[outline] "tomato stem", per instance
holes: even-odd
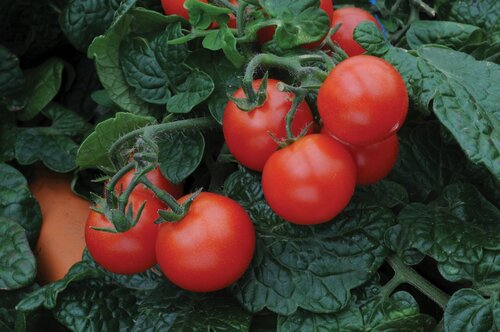
[[[238,37],[240,37],[244,35],[245,21],[245,12],[248,5],[246,2],[240,3],[237,9],[236,17],[237,31]]]
[[[106,201],[109,206],[112,206],[113,202],[114,189],[119,180],[128,172],[132,170],[134,167],[134,163],[129,163],[118,171],[110,180],[106,185],[105,187],[106,195]]]
[[[382,292],[388,296],[400,283],[407,283],[412,285],[437,304],[444,310],[449,300],[449,295],[445,293],[420,275],[412,268],[406,265],[400,258],[395,255],[393,255],[387,258],[387,261],[393,269],[395,273],[395,281],[391,282],[392,280],[386,284],[387,288],[386,289],[382,288]]]
[[[167,192],[156,187],[150,180],[145,177],[144,176],[141,180],[142,183],[153,192],[156,196],[167,204],[172,210],[175,214],[179,215],[183,215],[185,211],[184,211],[183,207],[179,204],[175,198]]]

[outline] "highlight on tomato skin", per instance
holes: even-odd
[[[362,146],[356,146],[348,144],[339,140],[334,136],[323,126],[321,133],[329,135],[344,145],[350,152],[356,162],[357,174],[356,185],[368,185],[373,184],[387,177],[397,162],[399,149],[399,141],[396,133],[385,140],[373,144]]]
[[[354,145],[366,145],[382,141],[397,132],[402,126],[406,118],[409,102],[408,93],[403,79],[399,72],[390,64],[384,60],[373,56],[365,55],[357,55],[346,59],[337,65],[330,73],[319,89],[317,101],[319,114],[324,124],[332,134],[344,142]]]
[[[304,225],[320,224],[330,221],[346,207],[353,195],[356,181],[356,168],[354,160],[348,150],[340,143],[328,135],[318,134],[312,134],[303,137],[290,145],[274,153],[266,163],[262,176],[262,185],[265,198],[272,210],[282,218],[289,222]]]
[[[93,228],[103,228],[114,229],[113,225],[104,215],[94,211],[90,211],[85,227],[85,241],[90,254],[98,264],[107,270],[114,273],[127,275],[143,272],[152,267],[156,264],[155,243],[159,228],[155,222],[159,217],[158,210],[167,208],[163,202],[155,197],[136,193],[130,195],[129,202],[133,208],[135,214],[139,209],[142,203],[146,203],[137,224],[125,232],[114,233],[95,229]]]
[[[225,288],[238,280],[247,269],[253,257],[255,246],[255,231],[252,221],[244,209],[236,201],[218,194],[207,192],[202,192],[195,198],[186,216],[178,222],[161,224],[156,241],[156,256],[161,270],[170,281],[181,288],[195,292],[210,292]],[[186,195],[178,201],[181,205],[191,195]]]
[[[270,133],[279,139],[286,138],[286,116],[292,105],[293,94],[277,90],[279,81],[273,79],[268,79],[267,88],[267,95],[265,103],[261,106],[248,112],[240,110],[233,101],[229,101],[226,106],[223,117],[223,132],[225,140],[230,151],[239,162],[250,169],[258,171],[262,171],[267,160],[278,148],[278,145],[270,134]],[[309,124],[313,122],[313,116],[309,107],[305,101],[299,105],[298,110],[292,123],[292,133],[298,136],[305,127]],[[240,87],[232,96],[236,98],[244,98],[244,93]],[[256,91],[263,80],[258,79],[253,81],[253,87]],[[312,133],[312,127],[307,133]]]
[[[334,11],[331,26],[333,27],[338,24],[340,24],[340,28],[331,36],[331,40],[336,43],[345,51],[348,56],[353,56],[363,54],[365,51],[353,38],[354,29],[361,23],[366,21],[370,21],[376,24],[379,29],[382,30],[382,28],[378,22],[372,14],[360,8],[350,7],[344,7],[346,8],[341,8]]]

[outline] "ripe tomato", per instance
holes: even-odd
[[[171,194],[173,197],[178,198],[182,196],[183,192],[183,184],[174,184],[167,180],[162,174],[159,167],[149,172],[146,176],[154,185],[163,190]],[[114,190],[118,193],[124,192],[132,180],[135,170],[132,170],[125,174],[117,183]],[[134,188],[133,192],[139,192],[143,194],[149,195],[155,197],[152,191],[146,188],[143,184],[140,184]]]
[[[353,157],[355,161],[357,169],[357,179],[356,183],[359,185],[366,185],[375,183],[386,177],[390,172],[397,161],[398,157],[399,144],[397,135],[395,134],[380,142],[364,146],[356,146],[340,142],[345,145]],[[330,135],[324,126],[320,132],[322,133]],[[336,139],[333,135],[332,137]]]
[[[277,27],[272,26],[268,26],[259,30],[257,33],[258,40],[261,45],[269,41],[273,38],[276,28]],[[333,3],[332,0],[320,0],[320,8],[327,13],[328,17],[331,22],[334,15]],[[318,46],[322,42],[320,41],[309,44],[303,45],[303,47],[308,48],[313,48]]]
[[[184,8],[184,0],[161,0],[161,3],[164,11],[166,15],[177,15],[189,20],[189,15],[187,9]],[[209,2],[206,0],[197,0],[204,3],[205,3]]]
[[[319,112],[324,124],[331,133],[342,141],[354,145],[364,145],[378,142],[392,135],[400,129],[406,117],[408,109],[408,96],[404,81],[398,71],[390,64],[379,58],[366,55],[358,55],[347,59],[343,61],[333,69],[319,90],[317,102]]]
[[[350,57],[364,53],[365,51],[353,38],[354,29],[362,22],[366,21],[370,21],[376,24],[381,29],[380,25],[374,17],[368,12],[359,8],[348,7],[339,9],[334,12],[331,25],[332,27],[338,24],[342,25],[336,33],[332,35],[332,41],[336,42]]]
[[[252,260],[255,244],[255,236],[253,224],[244,209],[236,202],[226,197],[214,193],[202,192],[193,202],[187,215],[178,222],[161,224],[156,243],[156,255],[161,269],[168,279],[181,288],[197,292],[208,292],[222,289],[233,283],[242,276]],[[190,196],[187,195],[180,199],[180,204]]]
[[[238,161],[247,167],[261,172],[266,161],[278,147],[278,146],[269,133],[280,139],[286,137],[286,129],[285,118],[292,105],[293,94],[279,91],[277,87],[279,81],[269,78],[267,88],[267,98],[264,104],[260,107],[248,112],[243,111],[238,108],[234,102],[230,101],[226,106],[223,118],[223,133],[227,144],[230,151]],[[297,113],[292,124],[292,132],[297,136],[309,123],[313,122],[313,116],[306,102],[302,102],[299,106]],[[244,98],[244,93],[241,88],[235,92],[234,97],[239,98]],[[254,80],[253,85],[255,90],[260,86],[261,80]]]
[[[264,168],[262,176],[263,193],[272,210],[285,220],[293,223],[306,225],[323,223],[329,221],[342,211],[349,202],[353,194],[356,180],[356,167],[352,157],[346,148],[340,143],[327,135],[319,134],[313,134],[303,137],[292,144],[274,153],[267,162]]]
[[[147,201],[137,224],[126,232],[118,233],[113,233],[96,230],[90,227],[107,228],[113,228],[112,224],[108,221],[104,215],[91,211],[88,217],[85,228],[85,239],[88,250],[97,263],[106,269],[114,273],[121,274],[131,274],[143,272],[156,264],[155,247],[155,242],[159,226],[153,223],[158,219],[158,210],[167,208],[160,200],[147,195],[142,195],[139,193],[134,193],[130,196],[129,203],[132,205],[135,215],[143,202]]]

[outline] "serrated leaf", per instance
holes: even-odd
[[[137,96],[133,87],[129,86],[122,71],[120,63],[119,51],[121,42],[126,38],[131,24],[132,16],[124,16],[113,28],[108,30],[105,35],[95,38],[87,51],[88,57],[95,60],[96,67],[99,78],[103,86],[106,90],[109,96],[118,106],[127,111],[138,114],[147,115],[153,115],[160,112],[155,106],[148,103]]]
[[[108,156],[108,151],[112,144],[123,135],[134,130],[155,122],[154,118],[126,113],[118,112],[115,117],[104,121],[97,125],[94,132],[88,136],[78,149],[76,160],[77,165],[81,168],[90,168],[113,169],[113,166]]]
[[[52,103],[47,106],[41,113],[52,121],[52,125],[48,127],[18,128],[17,132],[18,134],[15,144],[15,156],[19,163],[23,165],[30,165],[39,160],[50,169],[59,172],[68,172],[76,167],[75,161],[76,153],[78,146],[71,137],[75,137],[82,136],[90,129],[90,125],[83,120],[79,115],[70,111],[59,105]]]
[[[26,233],[23,227],[14,221],[0,216],[0,289],[8,290],[17,289],[28,285],[34,280],[36,273],[35,257],[31,251],[29,244],[26,237]]]
[[[414,249],[435,259],[438,263],[439,270],[446,279],[454,281],[467,279],[479,286],[484,286],[498,277],[500,271],[499,260],[495,258],[500,250],[500,213],[498,209],[482,197],[480,193],[472,185],[462,184],[454,184],[447,187],[440,198],[427,205],[419,204],[410,204],[402,210],[398,217],[398,225],[392,227],[387,231],[386,238],[387,245],[394,248],[396,240],[398,249]]]
[[[23,88],[25,81],[23,74],[19,66],[19,61],[17,57],[6,48],[2,45],[0,45],[0,104],[6,105],[8,109],[12,108],[10,95],[15,93],[19,93],[22,88]],[[25,105],[20,105],[23,107]]]
[[[498,19],[498,14],[500,10],[500,3],[495,0],[483,0],[479,1],[475,0],[461,0],[463,1],[453,2],[448,18],[453,21],[479,26],[489,31],[500,28],[500,22]]]
[[[94,38],[104,33],[112,23],[115,12],[120,6],[120,0],[70,0],[62,12],[59,19],[62,30],[71,43],[78,49],[83,51],[88,47]]]
[[[137,311],[136,298],[132,291],[122,288],[111,287],[107,285],[90,285],[86,283],[81,283],[70,286],[64,293],[62,293],[54,310],[54,315],[60,323],[72,331],[127,331],[131,329],[134,324],[134,318]]]
[[[444,322],[445,332],[472,332],[495,331],[500,330],[500,302],[494,298],[485,298],[476,291],[472,289],[462,289],[452,295],[444,312]]]
[[[411,98],[425,110],[430,106],[440,121],[451,133],[472,162],[484,164],[496,177],[500,179],[500,121],[499,110],[497,106],[500,102],[500,95],[496,90],[500,83],[500,66],[493,63],[475,60],[472,56],[445,48],[436,46],[423,46],[411,55],[403,50],[391,47],[375,53],[383,56],[386,60],[395,65],[405,79]],[[371,52],[382,36],[374,24],[362,23],[355,31],[354,36],[361,46]],[[363,38],[369,35],[372,36],[378,34],[378,38]]]
[[[422,332],[429,331],[434,324],[434,320],[429,316],[420,313],[418,304],[410,294],[405,292],[399,292],[392,295],[390,298],[384,299],[380,296],[375,296],[363,304],[352,301],[347,308],[335,314],[316,314],[304,311],[300,311],[290,317],[279,316],[278,323],[278,332],[293,331],[350,331],[354,332],[373,331],[398,331],[405,332],[420,331]]]
[[[202,160],[205,146],[205,141],[203,136],[200,132],[188,133],[181,133],[174,133],[159,139],[157,143],[160,149],[159,156],[159,163],[162,174],[173,183],[180,183],[192,173],[198,166]]]
[[[359,286],[371,278],[382,263],[387,253],[382,243],[383,231],[393,223],[394,217],[388,208],[368,206],[355,202],[332,222],[316,226],[300,226],[287,223],[274,214],[264,200],[259,177],[242,169],[229,177],[225,184],[225,193],[240,203],[247,210],[255,225],[257,237],[256,253],[248,271],[230,290],[249,311],[256,312],[266,308],[284,315],[291,315],[299,308],[319,313],[325,313],[339,311],[349,303],[351,297],[350,290]]]
[[[214,89],[214,84],[211,78],[205,73],[194,69],[187,78],[185,82],[176,87],[176,94],[169,99],[167,105],[167,110],[171,113],[188,113],[196,106],[207,99]]]
[[[17,117],[19,120],[26,121],[31,119],[44,109],[56,95],[59,91],[61,84],[64,65],[61,59],[51,58],[38,67],[25,72],[26,82],[26,87],[27,103],[24,109],[23,109],[17,113]]]
[[[22,174],[14,168],[4,163],[0,163],[0,217],[5,217],[16,222],[23,227],[26,232],[28,240],[33,247],[37,239],[41,224],[42,218],[40,208],[37,202],[34,198],[29,190],[26,180]]]

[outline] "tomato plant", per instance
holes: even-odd
[[[281,217],[290,222],[298,224],[317,224],[327,222],[336,216],[349,202],[353,194],[356,180],[356,167],[351,155],[344,146],[329,136],[321,134],[313,134],[304,137],[292,144],[274,153],[265,164],[262,177],[262,184],[264,195],[271,208]]]
[[[131,274],[143,272],[156,264],[155,246],[155,242],[158,231],[158,225],[154,223],[158,218],[158,209],[165,209],[165,205],[159,199],[137,193],[133,193],[129,199],[129,203],[135,214],[139,209],[142,203],[146,202],[137,224],[125,232],[118,232],[98,230],[93,228],[101,228],[113,230],[113,226],[110,222],[104,215],[94,211],[91,211],[87,220],[85,228],[85,242],[90,253],[99,265],[112,272],[120,274]]]
[[[400,129],[406,117],[408,109],[408,95],[404,80],[394,67],[382,59],[365,55],[358,55],[347,59],[334,68],[322,85],[318,93],[318,109],[325,126],[333,134],[341,140],[353,145],[365,145],[380,141],[392,135]]]
[[[267,84],[266,99],[263,105],[248,112],[240,110],[234,102],[229,101],[226,106],[223,119],[223,131],[225,139],[229,149],[236,159],[242,164],[254,170],[261,171],[266,161],[279,146],[274,139],[282,139],[286,137],[286,133],[285,118],[292,105],[291,94],[286,92],[278,91],[278,85],[279,81],[272,79],[268,79]],[[306,103],[302,102],[299,106],[296,115],[292,124],[292,131],[296,136],[308,125],[312,123],[313,119],[311,111]],[[237,98],[241,98],[245,95],[241,88],[234,93],[233,97]],[[252,88],[257,89],[263,80],[255,80]]]
[[[161,4],[165,14],[170,15],[177,15],[189,20],[189,14],[186,8],[184,8],[184,4],[185,0],[161,0]],[[206,0],[196,0],[200,2],[207,3],[208,1]]]
[[[202,192],[194,200],[187,214],[179,222],[165,223],[161,225],[156,242],[156,253],[159,265],[167,278],[180,287],[194,292],[206,292],[218,290],[226,287],[240,278],[252,260],[255,244],[255,234],[252,222],[243,208],[236,202],[226,197],[212,193]],[[181,204],[191,195],[187,195],[180,199]]]
[[[181,197],[183,193],[183,184],[174,184],[169,181],[163,176],[159,167],[158,167],[151,171],[146,174],[146,178],[159,188],[169,193],[176,198]],[[124,175],[117,183],[115,186],[115,191],[118,193],[125,191],[130,184],[134,175],[135,170],[131,170]],[[154,194],[141,183],[134,188],[133,193],[139,193],[143,195],[147,195],[154,196]]]
[[[359,55],[365,52],[365,51],[353,38],[354,29],[361,23],[367,21],[375,23],[380,29],[380,25],[373,15],[363,9],[352,7],[346,7],[335,10],[332,20],[332,27],[340,23],[340,28],[332,35],[331,39],[335,42],[346,52],[348,56],[352,56]]]

